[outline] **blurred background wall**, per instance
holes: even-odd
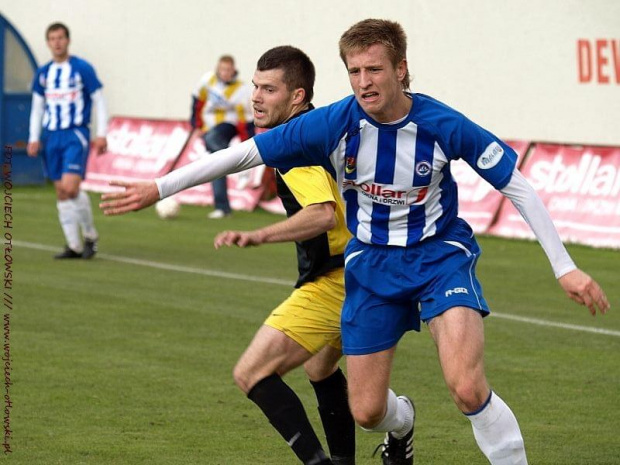
[[[318,71],[314,104],[326,104],[350,94],[346,72],[339,58],[337,43],[340,36],[354,22],[369,17],[398,20],[409,36],[408,64],[414,78],[412,90],[429,94],[454,107],[503,138],[572,143],[620,145],[620,0],[473,0],[469,1],[453,0],[315,0],[308,2],[273,0],[214,1],[210,0],[103,0],[98,2],[67,0],[0,0],[0,11],[24,37],[40,66],[51,58],[44,37],[45,28],[54,21],[65,22],[71,30],[71,53],[93,62],[104,84],[110,114],[156,118],[189,118],[190,94],[202,73],[213,68],[219,55],[229,53],[236,57],[241,78],[250,82],[257,58],[270,47],[287,43],[302,48],[313,60]]]

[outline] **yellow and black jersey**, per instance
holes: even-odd
[[[344,266],[344,249],[351,236],[346,227],[344,210],[344,206],[335,181],[329,173],[322,167],[315,166],[309,167],[294,168],[284,173],[276,172],[277,192],[289,217],[306,207],[315,204],[330,202],[334,204],[337,224],[334,228],[314,238],[296,243],[299,277],[295,287],[299,287],[305,283],[311,281],[335,268],[340,268]]]

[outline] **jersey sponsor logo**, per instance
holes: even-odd
[[[80,90],[70,91],[61,91],[56,90],[52,91],[46,91],[45,96],[46,100],[50,101],[59,102],[72,102],[78,100],[81,94]]]
[[[468,294],[468,289],[463,287],[456,287],[445,292],[445,297],[449,297],[453,295],[454,294]]]
[[[479,157],[476,164],[481,169],[490,169],[494,167],[499,163],[503,156],[505,152],[501,146],[498,142],[494,141],[488,145],[483,153]]]
[[[342,186],[344,190],[351,189],[355,189],[363,195],[374,202],[387,205],[414,205],[424,203],[428,190],[428,186],[418,187],[413,187],[409,189],[403,190],[394,189],[389,186],[373,183],[358,183],[353,180],[344,180]]]
[[[350,174],[354,172],[356,168],[356,158],[354,157],[346,157],[345,164],[345,173]]]
[[[431,172],[432,168],[430,163],[429,162],[424,160],[417,163],[415,168],[416,174],[417,174],[422,177],[428,176]]]

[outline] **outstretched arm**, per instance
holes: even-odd
[[[533,231],[548,257],[560,285],[564,290],[569,298],[589,308],[591,314],[595,316],[597,307],[602,314],[606,313],[610,305],[604,292],[597,282],[588,275],[576,267],[561,241],[554,225],[542,201],[531,186],[518,170],[514,170],[510,183],[500,191],[509,198]]]
[[[204,157],[179,169],[175,170],[160,178],[144,182],[110,182],[114,186],[124,187],[124,191],[102,194],[100,207],[106,215],[118,215],[145,208],[162,199],[188,188],[211,181],[224,175],[241,171],[257,166],[263,163],[254,141],[252,139],[217,152],[215,156]]]
[[[223,246],[231,246],[235,245],[239,247],[257,246],[266,243],[301,241],[313,238],[331,229],[336,225],[336,221],[333,202],[326,202],[307,206],[292,216],[285,220],[254,231],[225,231],[217,235],[214,240],[214,247],[218,249]]]

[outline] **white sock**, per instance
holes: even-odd
[[[83,237],[93,241],[97,240],[98,234],[95,228],[94,223],[90,200],[88,196],[84,191],[80,191],[78,195],[74,200],[79,224],[81,228]]]
[[[57,201],[57,206],[60,224],[66,240],[67,246],[77,253],[81,253],[83,249],[80,233],[79,221],[74,200],[68,199],[70,200]]]
[[[465,415],[471,420],[475,438],[479,447],[492,465],[528,465],[522,436],[515,416],[508,406],[498,395],[491,391],[489,398],[482,409],[472,414]]]
[[[398,398],[390,388],[388,392],[386,415],[380,423],[374,427],[364,430],[376,432],[391,432],[393,436],[399,439],[405,436],[412,426],[414,421],[413,412],[408,403],[403,399]]]

